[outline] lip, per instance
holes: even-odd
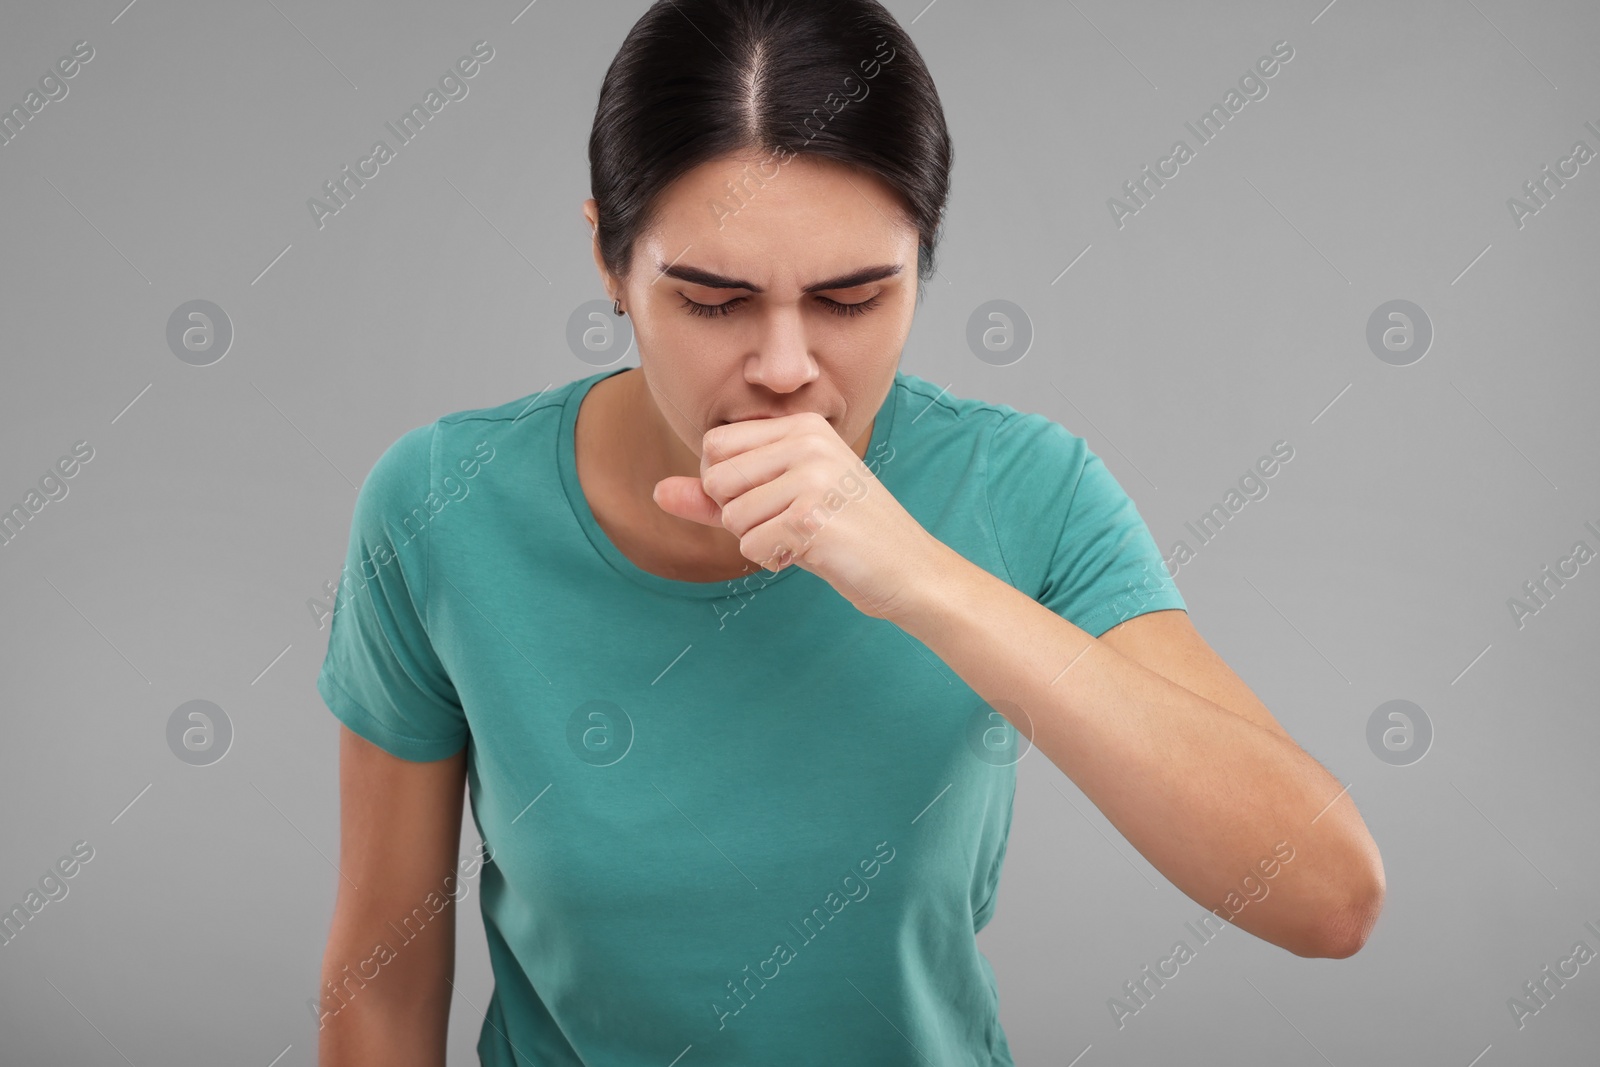
[[[783,417],[786,417],[781,414],[760,413],[756,414],[747,415],[731,419],[721,420],[720,424],[728,424],[734,422]]]

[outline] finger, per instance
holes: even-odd
[[[654,488],[652,496],[657,505],[670,514],[702,524],[715,527],[722,527],[721,509],[715,500],[705,494],[697,477],[671,476],[658,482]]]
[[[807,414],[798,414],[769,419],[757,419],[725,424],[708,430],[702,437],[701,460],[702,473],[711,465],[734,458],[749,450],[782,438],[793,431],[798,419],[821,418]]]
[[[701,489],[714,499],[726,504],[760,486],[769,484],[789,470],[797,455],[784,438],[740,452],[737,457],[713,462],[702,461]]]
[[[782,515],[795,500],[795,480],[781,476],[727,501],[721,509],[721,525],[742,539],[752,530]]]

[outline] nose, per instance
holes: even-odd
[[[780,394],[790,393],[819,377],[820,371],[808,348],[808,340],[800,308],[794,305],[770,308],[757,341],[757,349],[746,357],[745,376],[748,381]]]

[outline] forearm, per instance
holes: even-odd
[[[322,1067],[446,1067],[446,1046],[444,1028],[416,1015],[397,1003],[371,1001],[350,1009],[327,1021],[319,1036],[317,1063]]]
[[[1362,919],[1375,897],[1373,844],[1354,805],[1342,788],[1309,754],[1280,736],[1148,670],[941,544],[927,578],[891,620],[921,641],[1076,783],[1136,849],[1184,893],[1207,908],[1239,913],[1235,925],[1300,955],[1343,955],[1364,931]],[[1241,877],[1259,872],[1279,841],[1294,849],[1293,860],[1279,869],[1266,896],[1240,910],[1237,904]]]
[[[385,926],[358,945],[355,941],[329,942],[322,966],[322,987],[318,1061],[320,1067],[445,1067],[454,957],[453,912],[446,913],[450,923],[435,922],[413,941],[404,944],[376,970],[351,964],[356,959],[368,963],[375,943],[392,943],[396,936]]]

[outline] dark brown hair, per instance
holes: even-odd
[[[589,141],[591,194],[598,203],[598,242],[608,272],[625,278],[636,240],[658,221],[659,196],[673,181],[706,162],[731,155],[768,156],[768,160],[745,171],[745,189],[729,189],[729,208],[796,154],[823,157],[873,173],[899,192],[908,221],[918,229],[918,288],[934,274],[936,250],[949,191],[953,150],[938,93],[917,49],[889,12],[875,0],[657,0],[629,31],[603,80]]]

